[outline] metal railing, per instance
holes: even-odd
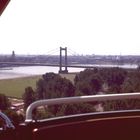
[[[3,120],[6,126],[5,125],[6,128],[4,129],[9,128],[15,129],[15,128],[11,121],[4,113],[0,112],[0,116]]]
[[[61,98],[49,99],[43,100],[39,100],[35,102],[32,103],[27,109],[26,114],[26,118],[25,122],[31,122],[33,120],[32,117],[32,111],[36,108],[40,106],[49,105],[63,104],[76,103],[84,102],[99,101],[105,101],[116,100],[131,99],[140,99],[140,93],[122,93],[120,94],[111,94],[99,95],[83,96],[69,97]]]

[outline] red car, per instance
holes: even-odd
[[[6,127],[1,127],[0,134],[1,138],[0,139],[11,140],[16,140],[14,139],[21,140],[57,140],[61,139],[63,140],[67,139],[71,139],[94,140],[92,139],[100,140],[105,139],[109,140],[116,139],[139,140],[140,138],[139,132],[140,128],[140,110],[133,110],[117,111],[101,112],[82,114],[77,115],[73,115],[48,119],[40,120],[33,120],[32,117],[32,111],[37,107],[43,105],[52,105],[66,103],[64,104],[72,103],[92,101],[101,101],[112,100],[125,99],[140,98],[140,93],[127,93],[129,94],[124,93],[126,94],[103,95],[83,96],[64,98],[62,98],[46,100],[37,101],[31,104],[28,108],[26,114],[26,118],[25,123],[21,124],[16,128],[15,128],[7,117],[1,113],[0,114],[2,119],[4,119]]]

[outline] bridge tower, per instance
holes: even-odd
[[[67,47],[64,48],[60,47],[60,62],[59,69],[59,73],[68,73],[67,66]],[[63,58],[62,51],[65,51],[64,62],[64,66],[63,64]],[[64,67],[64,71],[62,68]]]

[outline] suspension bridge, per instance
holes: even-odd
[[[71,55],[79,55],[79,54],[66,47],[62,48],[64,47],[59,47],[61,48],[58,48],[54,50],[49,51],[47,54],[48,57],[52,56],[54,54],[59,53],[56,55],[59,55],[59,63],[57,64],[50,63],[46,62],[48,63],[44,63],[28,62],[22,62],[12,61],[12,60],[8,62],[0,62],[0,65],[4,65],[17,66],[46,66],[55,67],[59,67],[59,73],[68,73],[68,69],[69,67],[76,68],[94,68],[94,66],[89,66],[77,64],[69,64],[68,61],[68,52]],[[16,56],[14,52],[13,51],[12,56],[13,58],[11,59],[15,60],[14,56],[15,58]]]

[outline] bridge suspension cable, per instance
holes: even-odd
[[[45,58],[48,59],[52,57],[52,55],[57,54],[55,55],[59,55],[58,51],[59,53],[59,48],[54,48],[56,49],[51,50],[46,53],[47,57]]]
[[[70,53],[72,55],[79,55],[79,54],[71,49],[68,48],[68,53]]]
[[[45,54],[49,55],[56,54],[54,53],[59,52],[59,48],[55,48],[55,49],[49,51]]]
[[[52,50],[51,50],[46,53],[46,55],[52,55],[58,53],[59,56],[60,48],[56,48]],[[69,48],[67,48],[68,51],[67,52],[72,55],[80,55],[78,53]]]

